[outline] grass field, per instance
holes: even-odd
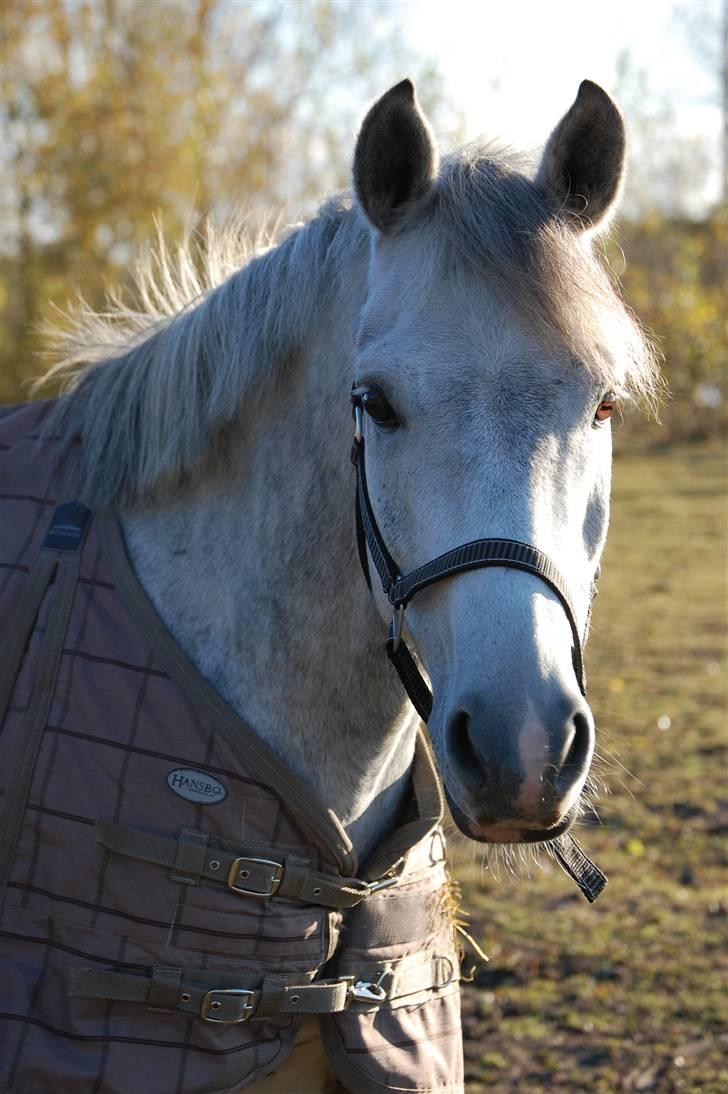
[[[499,878],[481,870],[479,850],[453,839],[453,860],[474,935],[490,956],[464,994],[467,1094],[540,1091],[703,1091],[712,1094],[728,1090],[725,954],[726,871],[728,820],[726,662],[726,550],[725,455],[717,446],[680,448],[647,455],[623,455],[616,460],[612,523],[587,657],[591,704],[598,720],[599,777],[608,789],[598,803],[599,817],[582,824],[579,839],[611,879],[599,902],[590,908],[570,881],[549,860],[515,880],[502,865]]]

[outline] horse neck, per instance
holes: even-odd
[[[154,606],[181,647],[218,692],[279,757],[340,817],[361,860],[392,827],[406,792],[417,727],[383,651],[385,626],[375,609],[357,563],[353,509],[353,478],[348,456],[352,434],[347,392],[353,367],[347,332],[353,327],[354,294],[350,287],[298,359],[289,361],[281,377],[245,411],[231,454],[213,479],[197,484],[165,506],[127,511],[122,519],[132,564]]]

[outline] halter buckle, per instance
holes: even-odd
[[[394,606],[392,619],[390,625],[390,639],[392,652],[396,652],[399,647],[401,641],[402,635],[405,605]]]

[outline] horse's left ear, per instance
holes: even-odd
[[[537,175],[537,180],[557,202],[561,210],[572,217],[576,228],[593,228],[605,221],[616,205],[624,172],[626,149],[626,135],[622,117],[616,105],[603,89],[591,81],[584,80],[579,88],[576,100],[550,136]]]
[[[428,123],[417,102],[413,83],[406,78],[385,93],[370,109],[363,122],[356,145],[353,169],[354,187],[359,203],[371,224],[385,234],[391,233],[403,218],[429,191],[437,166],[437,154]]]

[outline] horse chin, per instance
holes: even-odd
[[[496,844],[535,843],[547,843],[556,839],[569,830],[579,815],[579,806],[576,802],[554,826],[544,829],[522,828],[512,822],[507,824],[482,826],[471,820],[453,800],[445,788],[445,794],[453,820],[462,834],[477,842]]]

